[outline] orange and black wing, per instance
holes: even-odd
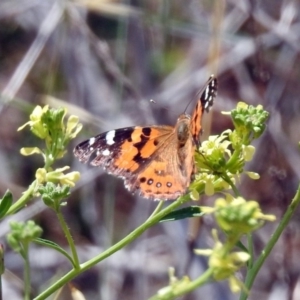
[[[213,104],[215,98],[217,94],[217,90],[218,86],[217,83],[217,79],[213,76],[215,75],[211,75],[202,92],[194,110],[192,115],[190,129],[195,143],[198,145],[200,144],[200,137],[202,126],[202,118],[204,110],[208,112],[210,108]]]

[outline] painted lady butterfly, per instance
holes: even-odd
[[[85,163],[90,160],[92,166],[102,166],[110,173],[124,179],[125,187],[131,192],[139,191],[141,196],[152,199],[161,200],[169,200],[174,199],[185,193],[190,183],[195,168],[194,161],[194,154],[196,147],[200,145],[201,121],[204,110],[208,111],[212,105],[217,92],[217,79],[212,75],[205,86],[192,115],[192,117],[185,113],[180,115],[174,127],[163,125],[154,125],[142,127],[138,126],[118,129],[102,133],[83,142],[76,146],[74,150],[74,154],[80,161]]]

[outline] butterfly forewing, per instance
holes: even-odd
[[[210,108],[212,105],[217,93],[217,79],[212,75],[211,75],[202,93],[201,94],[199,99],[193,112],[191,120],[191,130],[193,138],[196,144],[199,145],[200,142],[199,138],[201,133],[202,123],[201,121],[204,110],[208,112]]]
[[[73,152],[80,161],[85,163],[89,161],[94,166],[102,166],[108,170],[108,172],[121,177],[127,177],[131,174],[146,166],[156,152],[165,142],[173,132],[173,128],[169,126],[153,126],[149,127],[131,127],[123,128],[106,132],[91,138],[77,145]]]

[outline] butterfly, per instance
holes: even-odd
[[[203,112],[208,111],[212,105],[217,93],[217,80],[212,74],[204,87],[191,117],[187,113],[180,114],[174,127],[165,125],[136,126],[117,129],[102,133],[78,144],[74,150],[74,154],[80,161],[85,163],[91,160],[91,165],[104,167],[109,173],[122,178],[127,189],[132,193],[139,192],[142,197],[157,200],[172,200],[184,194],[189,186],[195,171],[194,155],[196,148],[200,145],[201,123]]]

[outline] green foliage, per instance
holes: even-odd
[[[266,126],[266,122],[268,118],[269,114],[268,112],[264,111],[262,105],[258,105],[257,107],[249,106],[243,102],[239,102],[236,109],[231,111],[231,116],[235,127],[236,135],[233,139],[233,144],[238,146],[245,145],[249,145],[253,139],[259,138],[264,131]]]
[[[42,228],[34,223],[31,219],[25,223],[23,222],[15,222],[13,221],[10,223],[11,231],[7,236],[7,241],[11,248],[15,251],[21,254],[21,255],[25,260],[26,258],[29,244],[35,239],[39,237],[42,233]]]
[[[66,203],[61,201],[67,198],[70,194],[70,186],[68,185],[62,185],[64,186],[56,185],[52,182],[48,182],[43,186],[39,186],[38,190],[45,204],[46,205],[56,211],[59,211],[60,207],[66,205]]]
[[[73,258],[69,255],[67,251],[65,250],[60,246],[52,241],[40,238],[36,238],[34,241],[36,244],[43,245],[43,246],[51,248],[59,252],[65,256],[73,265],[75,267],[76,267],[73,263]]]
[[[41,149],[37,147],[25,148],[21,148],[21,154],[25,155],[40,154],[44,160],[44,168],[39,168],[36,172],[36,179],[16,202],[12,204],[12,195],[8,190],[0,201],[0,218],[12,214],[21,209],[31,200],[36,196],[41,195],[45,204],[54,209],[71,248],[73,257],[66,255],[71,261],[75,269],[79,267],[78,258],[68,227],[65,223],[60,210],[65,203],[61,201],[70,195],[70,188],[73,187],[80,176],[79,172],[75,172],[63,173],[70,168],[67,166],[61,168],[53,169],[52,166],[55,161],[63,157],[66,152],[66,147],[72,138],[73,139],[81,129],[82,125],[78,121],[78,117],[70,116],[65,123],[66,109],[49,109],[48,105],[43,108],[37,106],[30,116],[30,121],[23,125],[17,130],[22,130],[28,125],[32,133],[44,141],[45,147]],[[28,252],[30,243],[36,240],[42,234],[42,229],[32,221],[24,223],[11,222],[11,231],[7,236],[7,241],[11,248],[22,256],[25,262],[24,271],[24,295],[25,299],[30,299],[31,288],[30,275],[30,268]],[[62,249],[55,248],[57,251],[66,254]],[[43,243],[48,246],[51,244]]]
[[[251,160],[255,152],[255,148],[249,144],[252,140],[260,136],[265,128],[265,123],[268,117],[268,113],[264,111],[261,105],[256,108],[240,102],[237,107],[231,112],[223,114],[231,114],[235,127],[234,131],[226,130],[218,136],[210,136],[207,141],[204,141],[195,157],[196,161],[196,165],[200,171],[196,176],[196,180],[190,185],[191,193],[191,198],[197,200],[199,197],[199,191],[204,190],[207,195],[212,195],[217,191],[221,191],[225,189],[232,188],[237,195],[238,193],[233,185],[242,173],[245,163]],[[258,179],[259,175],[252,172],[245,173],[252,179]]]
[[[217,235],[217,231],[213,230],[212,234],[214,239],[214,245],[212,249],[199,249],[195,250],[195,254],[204,255],[209,257],[208,265],[212,272],[212,277],[216,280],[220,280],[229,279],[230,288],[234,292],[238,292],[242,288],[244,288],[242,283],[235,277],[235,273],[242,267],[243,267],[250,258],[250,256],[247,252],[243,251],[232,251],[233,244],[237,239],[233,239],[228,238],[224,244],[220,241]]]
[[[0,219],[4,217],[11,206],[13,201],[13,197],[11,192],[8,190],[7,190],[4,195],[0,200]]]
[[[30,121],[18,128],[18,131],[23,130],[26,126],[30,127],[31,132],[39,138],[45,141],[45,148],[42,150],[37,147],[25,148],[21,148],[21,154],[25,155],[40,154],[43,156],[45,163],[45,168],[48,170],[55,160],[62,158],[66,152],[66,147],[71,139],[75,138],[82,128],[82,126],[79,122],[78,117],[74,116],[69,116],[66,125],[64,119],[67,113],[66,109],[49,109],[48,105],[43,108],[37,106],[30,116]]]
[[[240,237],[241,235],[249,233],[257,229],[262,226],[264,220],[273,221],[275,220],[275,216],[265,215],[261,212],[259,205],[256,201],[247,201],[241,197],[237,197],[239,198],[234,198],[229,201],[225,199],[220,198],[215,201],[215,214],[216,220],[221,229],[229,235],[227,236],[231,235]]]
[[[187,207],[173,211],[169,214],[168,214],[161,219],[160,222],[171,221],[173,221],[187,218],[198,217],[202,216],[203,214],[201,207],[197,206],[190,206],[188,207]]]

